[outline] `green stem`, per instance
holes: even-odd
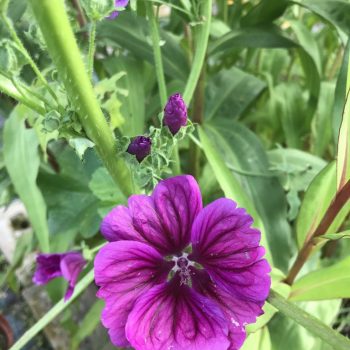
[[[103,114],[86,71],[85,66],[68,18],[63,1],[41,0],[30,0],[31,7],[42,32],[47,45],[48,51],[66,88],[69,99],[80,117],[80,121],[89,138],[95,143],[97,152],[98,152],[104,164],[114,180],[127,197],[133,192],[130,173],[124,161],[117,156],[115,139],[111,130]]]
[[[66,303],[63,299],[54,306],[40,319],[29,329],[25,332],[9,350],[20,350],[32,339],[42,330],[55,318],[71,304],[94,280],[94,271],[92,270],[86,274],[76,286],[74,292],[72,296]]]
[[[212,0],[204,0],[201,4],[201,17],[203,18],[204,22],[201,27],[195,38],[196,46],[196,50],[192,64],[192,68],[187,82],[183,96],[185,102],[188,106],[192,98],[200,76],[203,64],[204,64],[208,42],[210,29],[212,9]]]
[[[161,106],[164,107],[166,103],[167,99],[167,92],[165,80],[164,73],[162,58],[160,46],[160,38],[158,24],[156,16],[154,14],[153,6],[151,1],[146,1],[146,8],[147,14],[149,21],[150,31],[152,40],[154,59],[155,66],[160,98]]]
[[[223,4],[222,3],[223,9],[223,20],[226,24],[228,20],[228,1],[226,0],[222,0]]]
[[[95,48],[96,28],[96,21],[93,21],[91,24],[90,32],[89,37],[89,42],[88,61],[88,74],[92,79],[93,73],[94,60]]]
[[[285,299],[279,294],[272,289],[268,298],[268,302],[276,308],[286,316],[292,319],[296,322],[331,346],[335,350],[350,350],[350,340],[346,338],[326,325],[316,318],[289,301]]]
[[[35,100],[31,99],[27,98],[29,97],[23,95],[14,84],[8,77],[5,77],[1,72],[0,77],[0,91],[1,91],[5,94],[11,97],[30,108],[34,111],[40,114],[44,115],[45,113],[45,108],[44,108],[38,103],[33,101]]]
[[[58,100],[56,95],[39,69],[27,50],[24,46],[21,40],[18,36],[13,25],[12,21],[4,14],[2,14],[3,23],[4,23],[10,34],[15,43],[17,44],[22,53],[25,57],[32,68],[34,72],[47,89],[56,102],[58,103]]]
[[[203,123],[204,115],[204,110],[205,78],[205,64],[203,64],[199,80],[194,94],[193,115],[192,121],[200,125]],[[190,172],[194,177],[198,179],[200,172],[200,160],[201,150],[194,142],[190,141]]]

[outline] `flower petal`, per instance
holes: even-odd
[[[129,0],[115,0],[115,6],[118,7],[126,7],[128,4]]]
[[[214,281],[219,284],[229,292],[251,301],[265,301],[269,292],[271,280],[268,274],[270,271],[270,267],[266,260],[260,260],[264,254],[264,248],[259,246],[260,236],[260,232],[250,227],[253,221],[251,217],[242,209],[236,207],[236,203],[228,199],[223,198],[213,202],[203,209],[198,215],[193,225],[191,236],[193,247],[193,252],[190,257],[204,266]]]
[[[194,219],[202,207],[201,196],[198,186],[193,177],[189,176],[180,176],[161,181],[156,187],[152,196],[140,195],[134,195],[129,198],[128,203],[128,208],[123,206],[118,206],[111,211],[104,219],[101,225],[101,231],[108,241],[125,240],[134,240],[147,243],[157,249],[161,254],[165,255],[179,253],[190,242],[190,232]]]
[[[221,311],[215,303],[199,294],[191,288],[184,284],[180,285],[179,277],[175,275],[175,277],[169,282],[164,283],[153,288],[139,298],[128,318],[126,326],[126,334],[132,346],[138,350],[162,350],[166,349],[179,350],[225,350],[229,348],[228,329],[228,324]]]
[[[229,323],[230,337],[231,343],[230,350],[236,350],[241,347],[246,337],[244,326],[249,323],[255,322],[257,317],[263,313],[262,308],[262,302],[255,302],[237,295],[231,293],[215,284],[209,275],[205,270],[199,270],[191,267],[192,285],[195,290],[201,294],[215,301],[221,309]]]
[[[51,280],[57,277],[61,277],[62,273],[60,267],[60,263],[62,254],[39,254],[36,258],[36,264],[37,262],[36,270],[33,277],[33,283],[40,285],[48,283]]]
[[[95,259],[94,266],[96,284],[101,287],[97,296],[103,299],[107,302],[102,315],[102,322],[109,332],[112,342],[117,346],[128,346],[129,344],[125,336],[125,324],[129,313],[140,294],[144,293],[157,284],[165,281],[168,273],[174,263],[165,261],[159,253],[149,245],[140,242],[130,241],[119,241],[117,242],[109,243],[100,250]]]
[[[200,190],[196,181],[191,175],[183,175],[169,178],[160,182],[155,188],[152,196],[154,199],[156,212],[158,213],[165,232],[169,235],[174,238],[178,253],[187,246],[190,240],[190,232],[195,218],[202,208],[202,200]]]
[[[65,295],[65,300],[68,300],[72,295],[79,275],[86,263],[85,259],[83,257],[80,253],[76,252],[68,252],[70,253],[65,253],[62,257],[60,264],[60,268],[62,272],[63,277],[68,281],[68,288]]]

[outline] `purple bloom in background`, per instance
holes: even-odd
[[[168,126],[172,134],[174,135],[178,132],[181,127],[187,125],[187,108],[185,103],[180,94],[177,93],[169,97],[168,101],[164,109],[164,114],[163,125]]]
[[[194,178],[186,175],[170,178],[159,183],[151,196],[143,195],[132,195],[128,201],[128,206],[117,206],[104,219],[101,225],[101,231],[109,243],[100,250],[94,263],[96,285],[100,286],[97,296],[105,300],[105,307],[102,314],[102,322],[109,332],[113,344],[120,347],[133,347],[137,350],[214,350],[239,349],[246,338],[244,326],[255,321],[257,316],[263,314],[262,307],[270,290],[269,263],[263,258],[264,248],[260,246],[260,231],[251,227],[253,221],[243,208],[237,208],[236,203],[229,199],[221,198],[203,208],[200,190]]]
[[[127,152],[131,154],[136,156],[137,160],[140,162],[148,155],[150,154],[151,149],[151,145],[152,143],[150,138],[142,136],[136,136],[131,142],[128,147]]]
[[[129,0],[115,0],[115,7],[118,8],[125,8],[128,4]],[[119,14],[119,12],[117,11],[113,11],[108,17],[108,19],[115,19]]]
[[[68,287],[64,297],[65,301],[69,299],[72,296],[78,277],[86,262],[82,255],[78,252],[74,252],[47,254],[39,254],[36,259],[37,265],[36,271],[33,277],[33,281],[35,284],[42,285],[47,283],[53,279],[57,277],[62,277],[68,281]]]

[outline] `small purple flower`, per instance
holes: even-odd
[[[43,254],[39,254],[36,259],[37,265],[35,273],[33,277],[33,282],[38,285],[46,284],[53,279],[57,277],[62,277],[68,281],[68,287],[64,299],[66,302],[72,295],[79,275],[86,263],[86,262],[82,255],[78,252],[73,251],[65,253]]]
[[[128,4],[129,0],[115,0],[115,7],[118,8],[125,8]],[[117,11],[113,11],[108,17],[108,19],[115,19],[119,14],[119,12]]]
[[[185,126],[187,123],[187,108],[185,103],[182,97],[179,93],[177,93],[169,97],[168,101],[164,109],[164,114],[163,125],[168,126],[172,134],[174,135],[180,130],[181,126]]]
[[[101,225],[101,231],[109,243],[100,250],[95,259],[94,266],[96,284],[100,287],[97,296],[105,300],[106,304],[102,314],[102,322],[109,332],[112,343],[120,347],[133,347],[137,350],[162,350],[166,349],[181,350],[238,350],[246,338],[244,326],[255,321],[257,316],[263,314],[262,307],[270,291],[269,263],[263,258],[265,251],[260,245],[260,231],[251,227],[253,220],[243,208],[237,208],[236,203],[229,199],[221,198],[202,208],[201,194],[197,183],[192,176],[184,175],[163,180],[156,186],[152,195],[132,195],[128,201],[128,206],[117,206],[104,219]]]
[[[136,158],[140,163],[150,154],[151,150],[152,141],[149,137],[141,136],[137,136],[131,141],[129,146],[127,150],[127,152],[136,156]]]

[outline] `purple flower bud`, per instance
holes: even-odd
[[[187,125],[187,108],[185,103],[182,97],[179,93],[177,93],[169,97],[168,101],[164,109],[164,114],[163,125],[168,126],[172,134],[174,135],[178,132],[181,127]]]
[[[140,162],[148,155],[150,154],[151,149],[151,145],[152,143],[150,138],[143,136],[136,136],[132,141],[128,147],[127,152],[131,154],[136,156],[137,160]]]
[[[72,295],[79,275],[86,263],[86,262],[82,255],[78,252],[71,251],[73,252],[62,253],[60,254],[56,253],[52,254],[39,254],[36,259],[37,265],[35,273],[33,277],[33,282],[38,285],[46,284],[53,279],[58,277],[62,277],[68,281],[68,288],[64,297],[65,301],[69,299]]]
[[[115,7],[118,8],[125,8],[128,4],[129,0],[115,0]],[[118,11],[114,11],[106,18],[111,19],[116,19],[114,18],[118,17],[119,13]]]

